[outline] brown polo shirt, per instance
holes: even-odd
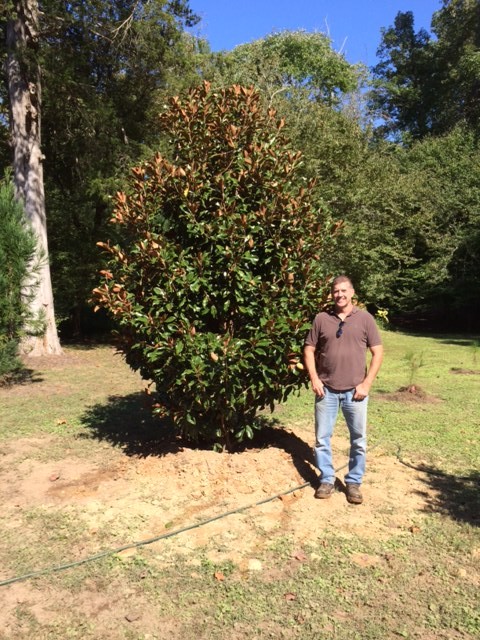
[[[363,381],[366,375],[366,352],[368,348],[382,344],[381,338],[373,316],[366,311],[354,307],[352,311],[345,319],[341,335],[337,337],[340,319],[333,310],[319,313],[315,318],[304,344],[315,347],[315,357],[317,372],[321,381],[326,385],[334,390],[341,391],[352,389]]]

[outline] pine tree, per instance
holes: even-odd
[[[29,318],[27,301],[36,284],[30,280],[30,287],[27,282],[36,247],[36,243],[34,233],[26,223],[23,208],[14,198],[14,190],[10,180],[6,178],[0,184],[0,379],[20,367],[20,362],[17,356],[18,346]]]

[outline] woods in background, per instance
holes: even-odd
[[[14,63],[28,90],[35,84],[38,112],[24,106],[23,117],[30,135],[33,115],[39,118],[39,166],[43,172],[48,246],[56,319],[65,332],[81,334],[93,326],[89,300],[103,261],[95,243],[106,238],[113,194],[124,188],[130,168],[159,149],[168,155],[169,143],[157,118],[168,98],[207,80],[216,88],[234,84],[255,85],[266,107],[275,107],[293,146],[304,154],[301,170],[306,180],[316,179],[310,198],[324,220],[337,221],[342,232],[329,238],[320,255],[325,273],[347,271],[360,286],[358,292],[364,302],[372,301],[395,317],[427,318],[431,327],[441,318],[444,326],[473,331],[480,298],[480,159],[478,143],[480,68],[480,15],[478,0],[444,2],[432,18],[431,33],[415,30],[413,13],[399,13],[380,36],[379,63],[371,70],[346,62],[323,33],[281,32],[225,52],[212,53],[207,43],[192,36],[187,29],[198,21],[185,0],[166,3],[156,1],[73,2],[18,0],[1,9],[2,59]],[[0,170],[11,165],[19,140],[14,125],[12,76],[5,72],[0,90]],[[38,19],[27,43],[18,47],[11,39],[38,8]]]

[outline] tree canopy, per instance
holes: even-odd
[[[364,302],[396,312],[424,313],[436,306],[457,311],[478,304],[475,286],[467,306],[457,290],[470,273],[478,273],[478,193],[476,188],[478,157],[480,19],[476,0],[446,0],[432,17],[431,30],[416,30],[413,12],[399,12],[381,32],[377,65],[371,70],[347,62],[324,33],[300,31],[278,31],[229,51],[211,52],[207,43],[186,32],[197,20],[186,0],[171,1],[105,0],[68,3],[41,0],[35,47],[22,58],[22,64],[39,64],[42,83],[42,167],[44,175],[49,247],[56,312],[61,322],[69,318],[77,332],[85,328],[84,314],[90,315],[88,300],[101,261],[94,244],[106,236],[115,191],[123,189],[129,169],[157,151],[168,153],[168,135],[156,116],[174,94],[180,98],[207,78],[217,90],[236,84],[255,87],[263,107],[274,107],[285,123],[284,132],[292,147],[303,152],[298,172],[311,186],[308,196],[330,225],[337,224],[339,232],[322,252],[322,267],[329,272],[345,271],[351,275]],[[6,81],[0,85],[0,166],[11,163],[9,100]],[[3,33],[15,4],[7,2],[0,11]],[[0,54],[6,59],[6,40]]]
[[[357,88],[358,80],[357,68],[347,62],[343,56],[332,49],[331,40],[324,33],[299,30],[277,32],[250,43],[239,45],[229,52],[223,52],[216,57],[216,76],[227,84],[238,83],[246,86],[253,85],[259,89],[267,101],[271,102],[276,94],[283,92],[290,96],[296,90],[306,91],[311,99],[322,101],[332,106],[338,105],[343,95]]]
[[[422,138],[429,134],[440,135],[452,130],[459,122],[464,122],[478,132],[480,111],[480,14],[477,0],[446,0],[443,7],[432,16],[432,35],[422,29],[416,33],[414,27],[414,15],[411,11],[398,13],[393,26],[382,30],[382,39],[377,54],[380,61],[373,69],[375,85],[371,95],[371,104],[377,116],[383,119],[382,131],[387,134],[393,134],[405,140]]]
[[[65,3],[54,0],[39,1],[39,15],[35,59],[41,70],[42,86],[42,147],[49,243],[57,314],[61,319],[73,315],[78,321],[81,309],[85,307],[99,264],[95,246],[109,217],[110,196],[128,169],[159,136],[154,120],[166,93],[191,72],[190,64],[195,47],[183,29],[198,21],[185,0],[166,3],[160,0],[141,2],[137,0],[94,1]],[[10,10],[7,5],[2,15],[8,20]],[[8,121],[3,119],[5,138]]]

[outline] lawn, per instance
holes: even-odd
[[[263,435],[234,455],[188,447],[171,433],[162,431],[149,414],[144,382],[126,366],[108,345],[68,346],[63,357],[26,360],[27,373],[18,385],[0,388],[1,495],[3,511],[0,542],[0,638],[20,640],[29,638],[113,640],[226,638],[379,639],[391,638],[454,639],[479,638],[480,538],[480,403],[479,398],[480,358],[474,337],[412,335],[383,331],[386,359],[372,393],[369,416],[370,451],[362,506],[349,505],[340,490],[328,502],[313,499],[315,476],[312,455],[312,396],[308,388],[275,410]],[[340,481],[349,451],[344,424],[339,419],[333,444]]]

